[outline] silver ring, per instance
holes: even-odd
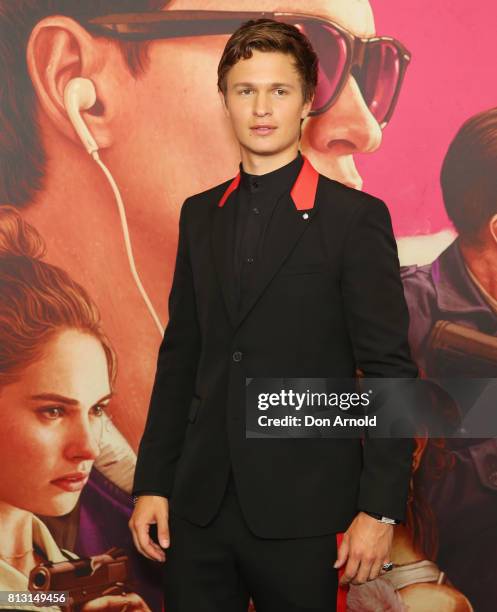
[[[389,562],[382,565],[382,569],[386,572],[391,571],[393,568],[393,562]]]

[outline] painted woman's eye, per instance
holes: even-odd
[[[64,408],[59,406],[52,406],[41,409],[39,412],[45,418],[49,420],[55,420],[60,417],[61,417],[64,412]]]

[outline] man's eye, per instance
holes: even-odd
[[[105,415],[106,411],[105,408],[107,407],[103,405],[97,405],[92,408],[93,415],[100,418]]]
[[[278,95],[278,96],[282,96],[286,94],[287,92],[286,90],[278,88],[278,89],[275,90]]]
[[[248,95],[253,90],[249,89],[244,89],[239,92],[243,95]]]

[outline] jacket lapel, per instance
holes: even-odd
[[[222,206],[214,205],[211,215],[211,247],[219,282],[230,321],[233,327],[236,327],[238,317],[234,265],[234,251],[236,208],[236,195],[235,191],[239,183],[240,178],[238,174],[231,182],[221,198]]]
[[[279,199],[265,236],[263,258],[256,265],[254,287],[240,310],[237,309],[233,266],[234,248],[236,193],[240,179],[239,174],[231,181],[218,203],[213,212],[212,231],[211,237],[215,263],[230,320],[234,328],[238,327],[250,312],[290,253],[317,213],[316,194],[319,174],[305,157],[302,168],[290,192],[285,194]]]

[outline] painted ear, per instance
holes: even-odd
[[[494,240],[496,247],[497,245],[497,213],[490,218],[489,225],[490,232]]]
[[[74,123],[68,115],[64,95],[69,82],[82,77],[90,80],[93,84],[95,92],[95,101],[89,108],[81,108],[81,116],[85,124],[100,147],[109,146],[113,140],[109,125],[114,105],[109,103],[105,94],[109,97],[109,85],[103,83],[105,72],[102,67],[109,55],[109,50],[103,53],[101,47],[108,42],[91,36],[86,30],[75,21],[67,17],[53,15],[38,22],[31,33],[27,49],[27,61],[29,73],[36,93],[40,109],[55,129],[66,137],[80,144],[80,137],[74,127]]]

